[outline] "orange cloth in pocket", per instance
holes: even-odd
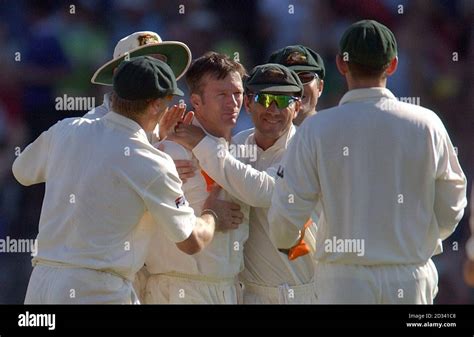
[[[209,176],[208,175],[204,170],[200,170],[201,174],[204,178],[206,183],[206,191],[209,192],[211,191],[214,184],[216,184],[214,180]]]
[[[306,230],[313,222],[311,218],[309,218],[307,222],[305,224],[302,231],[301,230],[301,235],[300,239],[297,244],[290,248],[288,254],[289,261],[290,260],[294,260],[299,257],[307,254],[311,251],[308,245],[305,243],[304,238],[305,232]]]

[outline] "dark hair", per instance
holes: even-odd
[[[148,99],[144,100],[136,100],[132,101],[121,98],[114,92],[112,92],[111,97],[111,106],[113,111],[129,118],[133,118],[144,113],[146,109],[152,100]]]
[[[374,67],[354,62],[347,62],[350,73],[356,78],[385,78],[386,76],[385,72],[389,66],[390,62],[384,65],[378,67]]]
[[[243,65],[233,60],[226,55],[214,52],[207,52],[202,56],[194,60],[186,73],[185,77],[187,85],[191,94],[195,93],[196,94],[202,95],[203,84],[202,79],[207,75],[216,79],[224,79],[229,74],[233,72],[239,73],[242,79],[246,75],[246,71]]]

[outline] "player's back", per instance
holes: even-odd
[[[150,227],[153,223],[144,205],[143,198],[140,194],[152,180],[160,175],[167,158],[147,142],[146,135],[139,125],[130,120],[127,125],[116,123],[127,119],[114,113],[114,118],[105,117],[99,120],[89,120],[81,118],[63,120],[49,130],[51,134],[45,175],[46,181],[46,191],[40,221],[40,230],[38,238],[39,253],[36,259],[40,259],[98,269],[107,269],[131,279],[144,259],[148,238],[139,235],[142,226]],[[129,253],[134,248],[134,254]]]
[[[321,111],[307,122],[304,132],[318,134],[309,145],[315,152],[324,209],[319,228],[316,255],[319,261],[364,264],[394,263],[424,263],[435,251],[440,249],[439,230],[434,212],[435,182],[439,147],[447,135],[438,117],[431,110],[379,96],[372,99],[349,100],[335,108]],[[349,248],[355,250],[352,254],[347,254]]]

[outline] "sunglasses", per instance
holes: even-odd
[[[281,109],[287,108],[290,104],[294,102],[299,100],[299,97],[284,95],[278,95],[261,93],[259,94],[253,95],[254,97],[254,102],[258,103],[265,107],[265,108],[269,108],[271,106],[272,102],[275,102],[278,108]]]
[[[319,77],[316,73],[308,71],[304,71],[306,72],[298,72],[297,75],[303,84],[305,84],[309,83],[315,79],[319,79]]]

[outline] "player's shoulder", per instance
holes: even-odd
[[[400,117],[406,120],[411,124],[419,128],[426,130],[433,134],[444,135],[448,134],[444,125],[437,113],[430,109],[419,105],[401,101],[397,101],[397,108],[394,112],[400,115]]]
[[[165,176],[172,172],[177,175],[176,168],[173,159],[166,153],[156,148],[150,144],[143,143],[141,144],[131,144],[130,148],[126,148],[124,153],[119,156],[120,160],[117,166],[117,170],[129,172],[127,174],[132,176],[139,181],[142,180],[147,181],[151,181],[155,179],[159,176]]]
[[[418,117],[422,120],[425,120],[431,122],[442,123],[441,120],[437,114],[432,110],[426,107],[424,107],[420,105],[402,101],[397,101],[398,107],[399,105],[400,110],[404,111]]]
[[[56,134],[60,133],[62,134],[72,132],[91,124],[92,120],[81,118],[83,117],[70,117],[72,118],[67,118],[57,121],[48,131],[48,132],[52,132]]]
[[[101,118],[105,116],[109,111],[107,107],[103,105],[101,105],[99,106],[94,108],[86,113],[83,117],[85,119],[93,120]]]
[[[153,145],[157,148],[158,147],[167,155],[171,158],[177,160],[191,160],[193,157],[192,152],[183,146],[173,141],[167,140],[165,140],[161,142]]]
[[[246,143],[247,139],[255,132],[255,128],[251,128],[249,129],[248,129],[241,131],[232,137],[232,143],[237,144],[242,144]]]

